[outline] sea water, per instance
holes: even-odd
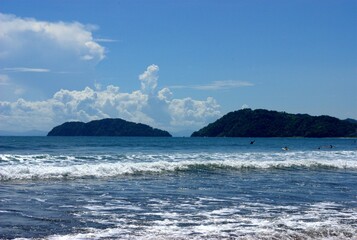
[[[0,137],[0,239],[198,239],[357,239],[357,144],[355,139],[249,138],[158,138],[86,137]],[[283,146],[290,150],[284,151]]]

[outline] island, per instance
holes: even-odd
[[[131,122],[118,118],[113,119],[108,117],[107,119],[97,120],[91,121],[87,123],[81,122],[66,122],[61,125],[54,127],[46,136],[120,136],[125,137],[129,136],[146,137],[171,137],[170,133],[166,131],[154,128],[150,126],[141,123],[137,123]]]
[[[357,123],[350,119],[346,120],[341,120],[337,118],[329,116],[311,116],[307,114],[291,114],[284,112],[271,111],[263,109],[251,110],[253,109],[243,109],[237,111],[231,112],[225,115],[216,121],[197,131],[192,133],[191,137],[314,137],[318,138],[327,137],[357,137]]]

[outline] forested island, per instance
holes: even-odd
[[[67,122],[61,125],[54,127],[46,136],[133,136],[156,137],[171,137],[170,133],[166,131],[154,128],[144,124],[131,122],[118,118],[114,119],[107,118],[109,119],[95,120],[87,123],[81,122]]]
[[[243,109],[237,111],[231,112],[225,115],[216,121],[197,131],[192,134],[191,137],[314,137],[318,138],[327,137],[357,137],[357,123],[350,119],[346,120],[341,120],[337,118],[329,116],[311,116],[307,114],[291,114],[283,112],[272,111],[261,109],[254,110],[248,109]]]

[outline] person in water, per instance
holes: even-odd
[[[322,146],[318,147],[319,151],[321,148],[330,148],[331,149],[335,147],[332,145],[328,145],[326,146]]]
[[[281,149],[285,151],[286,151],[290,149],[286,146]]]
[[[254,140],[250,142],[251,145],[255,143],[255,140]]]

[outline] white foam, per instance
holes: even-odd
[[[141,209],[145,212],[134,213],[135,211],[130,214],[110,211],[106,206],[108,202],[103,202],[104,206],[96,205],[91,207],[86,211],[76,216],[82,221],[92,221],[102,224],[111,224],[108,228],[95,229],[91,228],[80,229],[80,233],[75,233],[63,236],[55,235],[47,239],[104,239],[108,238],[121,239],[230,239],[320,239],[328,240],[347,239],[356,239],[357,233],[357,208],[347,209],[340,205],[332,202],[328,202],[291,206],[244,201],[229,207],[214,204],[220,202],[221,198],[201,198],[199,206],[196,207],[197,199],[186,199],[185,204],[179,204],[175,201],[165,200],[165,210],[159,205],[150,205],[148,209]],[[127,201],[110,201],[110,206],[117,204],[118,209],[127,205]],[[156,217],[151,220],[149,218],[142,220],[143,215]],[[153,199],[148,202],[159,203],[160,199]],[[192,211],[187,211],[190,204]]]
[[[48,200],[46,199],[39,198],[35,198],[33,199],[39,202],[45,202]]]
[[[122,155],[118,155],[116,161],[111,160],[116,156],[110,156],[111,161],[106,161],[109,157],[105,155],[89,156],[68,156],[62,155],[58,156],[46,155],[18,155],[0,154],[0,181],[16,180],[39,179],[59,179],[90,178],[103,178],[137,174],[149,174],[191,170],[216,170],[229,169],[233,170],[248,169],[306,168],[329,168],[357,170],[357,152],[352,151],[328,152],[317,152],[266,153],[235,153],[183,154],[179,153],[158,155],[146,154],[131,156],[134,160],[128,160],[128,156]]]
[[[303,208],[255,203],[254,204],[246,203],[229,208],[223,207],[218,209],[195,212],[182,212],[179,206],[175,210],[173,201],[170,212],[156,212],[155,216],[162,216],[161,220],[147,221],[143,225],[141,221],[136,221],[131,218],[126,220],[124,216],[108,215],[108,212],[102,212],[102,210],[93,210],[98,218],[98,223],[106,223],[106,220],[99,216],[106,217],[111,220],[110,223],[117,226],[104,229],[94,229],[92,228],[84,229],[81,233],[62,236],[57,235],[51,236],[47,239],[87,239],[91,238],[98,239],[104,238],[131,239],[220,239],[224,238],[251,239],[335,239],[356,239],[357,233],[357,210],[343,210],[339,204],[325,202],[303,206]],[[252,214],[241,214],[242,207],[245,211],[249,210]],[[88,218],[88,212],[83,217]],[[346,218],[350,221],[346,224]]]

